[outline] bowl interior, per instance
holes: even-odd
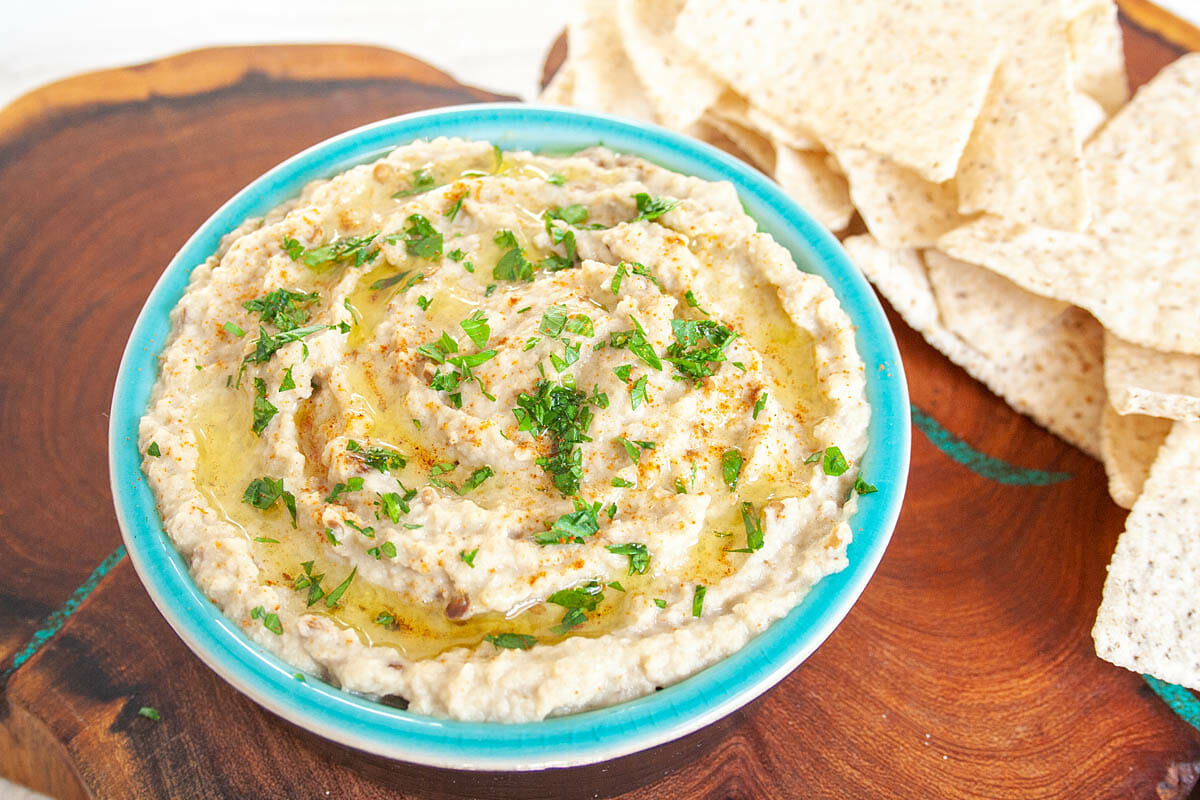
[[[712,147],[665,130],[612,117],[524,105],[488,104],[437,110],[381,121],[327,140],[282,163],[246,187],[208,219],[176,255],[152,291],[134,327],[116,380],[109,433],[110,472],[117,515],[131,560],[157,607],[194,652],[229,682],[263,706],[301,726],[339,742],[405,761],[461,769],[522,770],[593,763],[641,750],[688,734],[744,705],[783,678],[822,642],[849,610],[877,566],[896,523],[907,479],[910,424],[906,384],[894,338],[874,293],[831,236],[762,175]],[[408,140],[453,135],[488,140],[506,149],[564,152],[600,144],[703,179],[731,181],[759,226],[790,250],[801,269],[824,276],[855,324],[858,348],[866,366],[867,396],[872,408],[868,450],[860,467],[879,492],[862,497],[851,524],[855,536],[848,549],[849,567],[820,581],[797,607],[735,654],[660,692],[619,705],[530,724],[473,723],[436,719],[385,706],[338,689],[313,677],[297,678],[295,669],[255,645],[196,588],[182,559],[164,533],[153,496],[141,472],[136,432],[157,375],[158,357],[170,332],[169,312],[182,296],[192,269],[215,251],[220,238],[248,217],[260,215],[299,193],[305,183],[375,159]]]

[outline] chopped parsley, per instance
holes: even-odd
[[[412,214],[406,219],[410,225],[405,231],[405,239],[406,251],[409,255],[427,259],[439,258],[442,254],[443,244],[442,234],[436,230],[427,218],[418,214]]]
[[[460,551],[460,560],[462,561],[472,568],[474,567],[474,561],[478,553],[480,548],[478,547],[468,553],[465,551]]]
[[[348,518],[343,520],[345,524],[368,538],[374,538],[375,530],[372,526],[368,526],[364,527],[360,526]]]
[[[667,604],[665,600],[660,598],[654,598],[653,603],[654,601],[655,605],[661,609],[665,609]]]
[[[317,248],[303,249],[297,260],[312,269],[320,270],[339,263],[347,262],[356,268],[375,260],[379,253],[379,249],[375,241],[380,233],[376,232],[360,237],[343,237]],[[287,250],[291,258],[294,248]]]
[[[329,608],[333,608],[338,602],[350,585],[356,575],[357,567],[354,567],[342,583],[341,583],[326,596],[325,605]],[[389,541],[388,545],[392,544]]]
[[[684,295],[686,303],[689,307],[696,308],[698,311],[706,316],[710,316],[708,312],[701,308],[699,302],[694,294],[692,290],[688,289]]]
[[[305,251],[304,246],[298,241],[285,234],[282,239],[282,248],[292,261],[298,260]]]
[[[605,549],[615,554],[628,556],[629,561],[628,570],[628,575],[645,574],[649,568],[650,556],[647,546],[641,543],[626,543],[617,545],[610,545]]]
[[[698,584],[695,588],[692,606],[692,615],[697,618],[701,616],[704,600],[706,593],[706,587]]]
[[[450,252],[447,257],[456,262],[460,262],[465,258],[465,254],[463,250],[457,248]]]
[[[290,515],[293,528],[298,528],[295,495],[285,490],[282,479],[274,479],[265,476],[253,480],[249,483],[243,494],[242,500],[261,510],[271,509],[277,501],[282,500]]]
[[[837,446],[829,446],[824,450],[823,466],[823,470],[826,475],[833,476],[839,476],[845,473],[849,469],[849,465],[841,451]]]
[[[752,419],[756,420],[758,416],[765,407],[768,397],[768,393],[764,391],[759,394],[752,411]]]
[[[632,365],[624,364],[626,365],[620,365],[614,368],[614,373],[621,381],[629,381],[631,376]]]
[[[739,335],[720,322],[705,320],[700,321],[673,319],[671,325],[675,341],[668,348],[664,360],[675,365],[678,374],[675,379],[690,379],[698,383],[705,377],[713,375],[716,371],[713,365],[727,360],[726,350]]]
[[[501,256],[493,270],[493,277],[497,280],[522,281],[533,281],[533,264],[526,259],[514,233],[510,230],[502,229],[495,234],[493,238],[494,243],[503,248],[507,248],[505,253]]]
[[[296,387],[292,374],[293,367],[290,366],[285,369],[284,376],[279,387],[279,391],[281,392],[295,389]]]
[[[549,210],[545,213],[552,219],[558,219],[572,225],[578,225],[586,222],[589,216],[588,208],[580,204],[573,204],[571,205]]]
[[[464,481],[461,487],[456,490],[460,496],[480,486],[488,479],[494,475],[493,469],[489,466],[485,465],[473,471],[469,477]]]
[[[161,713],[156,709],[149,706],[143,706],[139,708],[138,714],[141,716],[156,722],[161,720]]]
[[[674,480],[674,487],[676,494],[687,494],[687,488],[685,484],[681,478],[677,477]]]
[[[631,317],[634,326],[633,330],[614,332],[610,334],[609,345],[617,349],[627,348],[635,355],[651,368],[658,370],[662,368],[662,363],[655,351],[645,337],[645,331],[637,320]]]
[[[255,537],[254,540],[256,542],[270,544],[278,544],[280,540],[269,537],[263,537]]]
[[[293,589],[297,591],[307,588],[308,592],[306,603],[309,608],[326,595],[320,584],[325,575],[321,574],[316,575],[312,573],[314,562],[310,560],[301,564],[303,572],[293,580]]]
[[[374,281],[369,287],[369,291],[377,291],[389,288],[395,285],[405,278],[412,271],[404,271],[392,276]]]
[[[486,317],[481,309],[476,309],[471,316],[460,322],[460,326],[465,331],[476,347],[481,349],[485,347],[490,336],[490,329]]]
[[[547,182],[559,186],[563,185],[566,181],[566,179],[561,173],[554,173],[546,178]]]
[[[386,447],[379,447],[363,448],[356,440],[348,440],[346,449],[357,456],[365,466],[383,473],[403,468],[407,463],[405,457],[398,452]]]
[[[255,435],[260,437],[264,429],[277,414],[279,410],[266,398],[267,390],[265,381],[261,378],[254,378],[255,398],[253,402],[252,411],[253,420],[251,430]]]
[[[447,217],[453,222],[457,214],[461,209],[464,200],[468,193],[465,192],[460,194],[449,210],[443,215]]]
[[[291,329],[272,334],[268,333],[264,327],[259,325],[259,337],[255,342],[255,350],[243,359],[243,370],[246,364],[255,363],[264,363],[270,360],[274,353],[287,344],[293,342],[300,341],[308,336],[330,328],[342,327],[338,325],[316,325]]]
[[[410,188],[396,192],[392,197],[396,199],[421,194],[429,191],[436,187],[436,181],[426,168],[422,168],[413,172],[411,178]]]
[[[622,592],[626,591],[622,584],[618,581],[611,581],[607,583],[607,587],[615,589]]]
[[[282,635],[282,626],[277,613],[266,613],[264,606],[256,606],[250,612],[251,619],[261,619],[263,627],[276,635]]]
[[[547,602],[568,609],[560,623],[551,630],[560,635],[586,621],[586,612],[593,612],[604,599],[602,592],[603,587],[597,581],[590,581],[582,587],[559,590],[547,598]]]
[[[567,323],[568,317],[566,306],[558,304],[549,307],[543,314],[542,320],[539,328],[539,332],[551,337],[556,338],[561,335]]]
[[[424,311],[428,310],[429,306],[430,306],[432,301],[428,298],[423,295],[418,297],[416,304]]]
[[[634,483],[621,477],[614,477],[611,482],[611,485],[616,488],[629,488],[635,486]]]
[[[533,393],[520,393],[516,399],[517,407],[512,409],[520,430],[529,432],[536,438],[545,433],[549,434],[552,450],[550,457],[538,457],[537,462],[551,477],[554,484],[565,497],[578,493],[582,476],[580,444],[591,440],[587,435],[593,416],[583,391],[542,379],[537,384]]]
[[[530,635],[504,632],[506,633],[490,634],[486,636],[485,640],[499,648],[527,650],[531,648],[537,641],[535,637]]]
[[[852,488],[860,495],[868,494],[877,492],[877,487],[866,482],[860,473],[856,478],[855,482]]]
[[[741,514],[748,544],[745,548],[732,549],[728,552],[740,552],[751,553],[761,549],[764,544],[764,535],[762,519],[755,511],[753,504],[749,502],[742,502]]]
[[[632,410],[636,410],[642,402],[649,402],[649,397],[647,391],[647,386],[648,376],[644,375],[638,378],[631,389],[630,397]]]
[[[146,453],[148,456],[155,457],[161,457],[161,451],[156,441],[152,441],[148,447]]]
[[[725,483],[731,492],[736,491],[737,486],[743,464],[743,458],[740,452],[736,449],[729,449],[724,452],[722,456],[722,466],[723,478]]]
[[[294,292],[285,288],[279,288],[259,298],[243,303],[244,309],[259,314],[261,321],[272,325],[280,331],[288,331],[299,327],[310,318],[307,307],[320,300],[319,292],[308,293]]]
[[[385,611],[381,611],[377,615],[374,620],[376,624],[387,627],[394,627],[396,622],[395,616],[389,612]]]
[[[363,487],[363,478],[359,476],[354,476],[347,479],[347,483],[336,483],[330,495],[325,498],[323,502],[330,503],[334,503],[341,494],[352,491],[360,491]]]
[[[625,262],[621,262],[616,269],[610,283],[610,291],[614,294],[618,294],[624,277],[628,275],[627,267]]]
[[[387,541],[376,547],[369,548],[366,552],[377,560],[379,560],[383,557],[394,558],[396,555],[396,550],[394,545],[391,541]]]
[[[567,544],[583,544],[585,536],[591,536],[599,530],[598,514],[599,503],[588,505],[576,500],[576,511],[564,514],[554,521],[549,530],[536,534],[535,541],[538,545]]]
[[[394,523],[399,523],[401,516],[410,512],[409,503],[415,498],[417,493],[415,489],[406,489],[402,484],[400,488],[404,490],[403,494],[395,492],[378,493],[378,499],[377,503],[381,511]]]
[[[640,463],[641,450],[653,450],[656,446],[654,442],[644,441],[630,440],[624,437],[617,437],[614,441],[621,444],[630,459],[635,463]]]
[[[671,211],[678,205],[678,201],[652,196],[646,193],[638,193],[632,196],[636,203],[638,214],[631,222],[654,220]]]
[[[238,325],[231,321],[226,321],[223,326],[224,330],[236,337],[240,338],[245,335],[245,331]]]

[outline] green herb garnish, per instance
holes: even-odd
[[[412,173],[410,189],[398,191],[391,196],[396,199],[421,194],[429,191],[436,187],[436,181],[427,169],[422,168],[417,170]]]
[[[261,437],[262,432],[278,412],[278,408],[266,399],[267,389],[264,379],[254,377],[255,397],[252,408],[253,421],[251,430],[257,436]]]
[[[722,454],[722,464],[723,478],[725,483],[731,492],[736,491],[738,481],[743,464],[743,458],[739,451],[735,449],[729,449]]]
[[[439,258],[442,254],[443,242],[442,234],[436,230],[427,218],[418,214],[412,214],[407,219],[409,226],[405,231],[405,239],[406,251],[409,255],[427,259]]]
[[[499,648],[527,650],[531,648],[537,641],[535,637],[526,634],[508,633],[490,634],[485,637],[485,640]]]
[[[291,517],[293,529],[298,527],[296,502],[293,494],[285,490],[282,479],[275,479],[266,476],[251,480],[243,494],[243,501],[261,510],[266,510],[272,507],[277,501],[282,500]]]
[[[460,559],[470,567],[474,568],[474,561],[478,553],[480,548],[478,547],[469,552],[460,551]]]
[[[706,590],[706,586],[700,585],[695,587],[692,608],[692,615],[697,618],[701,616]]]
[[[148,456],[155,457],[161,457],[161,451],[156,441],[152,441],[148,447],[146,452]]]
[[[641,543],[625,543],[627,544],[612,545],[606,546],[608,551],[618,555],[625,555],[629,557],[628,575],[647,573],[650,562],[650,556],[647,546]]]
[[[631,222],[654,220],[671,211],[678,205],[678,201],[652,196],[646,193],[638,193],[632,196],[636,203],[638,214]]]

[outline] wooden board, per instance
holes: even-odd
[[[688,739],[598,767],[521,776],[448,772],[386,762],[318,739],[263,711],[222,682],[189,652],[158,615],[120,551],[105,469],[106,412],[120,353],[137,310],[171,254],[214,208],[268,166],[324,137],[367,121],[420,108],[491,98],[390,50],[348,46],[209,49],[130,69],[91,74],[40,90],[0,112],[0,331],[8,347],[0,365],[0,434],[19,456],[0,463],[0,698],[0,773],[63,797],[519,797],[744,798],[777,797],[1152,797],[1173,763],[1200,761],[1200,734],[1171,712],[1139,677],[1095,658],[1089,636],[1108,560],[1125,514],[1108,500],[1101,467],[1009,409],[893,317],[916,405],[980,451],[1022,466],[1072,473],[1073,479],[1047,488],[1007,486],[980,478],[914,432],[913,471],[899,527],[877,574],[845,622],[809,660],[760,701]],[[1142,83],[1181,51],[1124,21],[1131,78]],[[159,723],[137,715],[144,704],[162,711]]]

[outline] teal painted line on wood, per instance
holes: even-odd
[[[1049,485],[1069,480],[1073,477],[1070,473],[1044,471],[1019,467],[981,453],[943,427],[932,417],[913,404],[911,414],[913,422],[938,449],[950,458],[981,476],[1003,484],[1040,486]]]
[[[1151,688],[1175,713],[1192,726],[1200,731],[1200,701],[1185,687],[1164,682],[1146,673],[1143,678]]]
[[[0,676],[0,681],[5,680],[26,662],[48,641],[61,629],[69,617],[73,614],[96,587],[102,578],[126,556],[126,548],[122,543],[98,565],[84,582],[77,588],[60,608],[48,616],[33,635],[31,639],[15,656],[12,662]]]

